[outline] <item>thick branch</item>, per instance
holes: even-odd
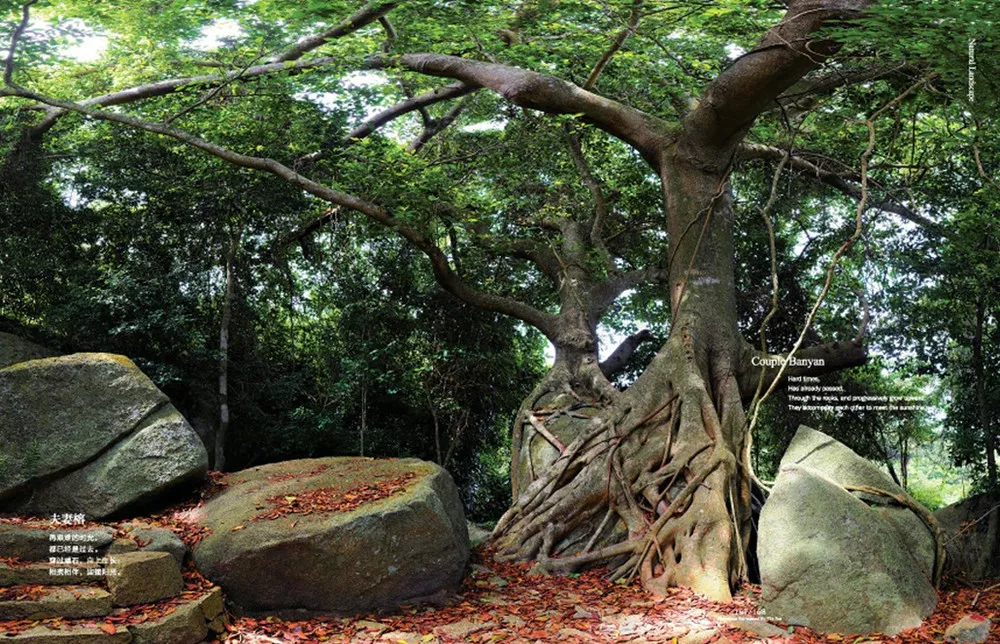
[[[604,376],[610,380],[627,365],[632,356],[639,346],[645,342],[653,340],[655,338],[647,328],[630,336],[623,341],[608,358],[599,364],[599,367]]]
[[[628,106],[590,92],[556,77],[505,65],[481,62],[448,55],[418,53],[401,55],[398,59],[372,61],[375,67],[384,67],[395,64],[422,74],[457,79],[471,85],[482,86],[500,94],[509,101],[522,107],[558,114],[580,114],[584,119],[636,148],[650,165],[658,169],[660,160],[660,149],[667,135],[667,125],[658,119]]]
[[[800,156],[792,156],[788,162],[789,166],[830,186],[852,199],[861,200],[861,188],[855,184],[855,174],[846,175],[822,168]],[[879,203],[873,203],[872,207],[895,214],[936,234],[946,237],[951,236],[950,232],[937,223],[915,212],[901,203],[893,203],[888,198]],[[740,155],[745,158],[760,158],[780,161],[787,152],[783,149],[751,142],[743,142],[740,147]],[[870,183],[880,188],[878,184],[869,179]]]
[[[351,16],[332,28],[301,40],[288,50],[274,58],[274,62],[296,61],[306,53],[321,46],[330,40],[341,37],[379,20],[399,3],[372,2],[367,4]]]
[[[599,319],[605,310],[624,292],[646,282],[654,281],[667,280],[669,275],[667,270],[657,267],[650,267],[623,273],[596,286],[592,293],[592,310],[591,314],[593,319]]]
[[[689,113],[684,122],[685,153],[696,160],[731,148],[759,115],[783,92],[837,51],[838,43],[813,39],[812,34],[829,21],[855,17],[875,0],[791,0],[783,20],[766,34],[756,49],[740,57],[710,84],[696,109]]]
[[[784,370],[779,386],[786,384],[788,377],[815,376],[830,373],[865,364],[868,358],[866,347],[853,341],[835,341],[801,349],[795,353],[793,360]],[[739,377],[740,391],[747,397],[752,397],[756,390],[759,378],[763,372],[763,386],[765,390],[770,387],[784,362],[789,358],[785,355],[773,354],[763,354],[748,344],[744,346],[743,370]]]
[[[534,326],[548,336],[554,336],[556,331],[556,316],[510,298],[479,291],[462,281],[451,268],[445,255],[436,244],[426,238],[417,230],[398,220],[388,211],[378,205],[353,195],[324,186],[298,173],[273,159],[244,155],[165,124],[149,122],[133,117],[56,99],[18,88],[0,90],[0,96],[18,97],[46,104],[65,111],[74,111],[93,118],[115,122],[175,139],[234,165],[269,173],[325,201],[357,211],[397,233],[428,257],[437,282],[448,291],[473,306],[509,315]]]

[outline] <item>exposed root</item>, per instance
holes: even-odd
[[[535,410],[524,427],[544,438],[553,458],[524,489],[494,530],[499,560],[535,560],[534,571],[541,573],[571,573],[597,565],[610,565],[612,578],[639,576],[647,589],[663,593],[668,586],[686,585],[716,600],[728,601],[744,570],[744,548],[749,516],[749,472],[742,430],[746,427],[734,379],[718,380],[715,401],[692,357],[680,341],[669,343],[661,364],[671,364],[670,379],[655,389],[632,391],[595,415],[579,414],[578,403]],[[552,427],[556,419],[572,419],[576,434],[566,445]]]
[[[887,498],[912,511],[927,527],[935,542],[935,556],[932,577],[932,582],[936,588],[940,585],[945,564],[946,552],[944,535],[936,518],[925,508],[909,496],[897,494],[869,486],[843,486],[846,490],[864,493]]]

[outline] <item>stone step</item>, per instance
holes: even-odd
[[[82,627],[70,622],[61,624],[57,627],[37,626],[0,637],[2,643],[33,644],[192,644],[217,638],[225,632],[226,619],[221,591],[217,587],[196,598],[184,601],[171,609],[167,614],[157,618],[134,623],[116,624],[114,633],[91,627]]]
[[[38,586],[31,587],[10,587],[1,596],[16,597],[19,589],[24,588],[29,597],[24,599],[13,599],[0,601],[0,620],[17,620],[26,619],[33,620],[57,617],[72,619],[107,616],[113,611],[111,595],[103,589],[85,586],[68,586],[42,589],[42,595],[32,591]]]
[[[104,526],[89,528],[76,528],[55,526],[50,528],[36,527],[29,527],[13,524],[0,524],[0,557],[11,557],[27,561],[45,561],[54,556],[62,557],[77,556],[84,558],[101,556],[111,544],[114,538],[114,532],[112,528]]]
[[[0,588],[5,587],[24,585],[43,585],[47,586],[72,585],[103,582],[103,576],[94,573],[102,570],[102,566],[98,564],[92,564],[66,565],[35,562],[15,565],[0,562]]]
[[[132,636],[128,630],[121,628],[113,635],[96,628],[65,628],[55,629],[42,626],[38,626],[12,636],[8,635],[1,640],[6,643],[12,642],[19,644],[131,644]]]

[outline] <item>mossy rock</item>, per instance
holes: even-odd
[[[342,613],[361,612],[439,597],[457,590],[469,559],[469,541],[465,518],[456,487],[447,471],[434,464],[414,459],[325,458],[291,461],[266,465],[227,475],[230,487],[195,512],[196,520],[211,531],[191,552],[197,568],[225,591],[227,598],[246,612],[285,612],[297,610]],[[342,498],[365,485],[377,486],[406,475],[414,476],[391,496],[365,502],[349,510],[286,514],[274,519],[259,518],[272,513],[275,505],[269,499],[295,498],[323,489],[330,499]]]
[[[0,369],[0,511],[27,513],[71,512],[84,514],[90,519],[100,519],[204,475],[207,470],[207,454],[198,437],[161,391],[126,357],[112,354],[78,354],[29,361]]]

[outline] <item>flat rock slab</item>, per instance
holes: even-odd
[[[60,617],[71,619],[106,616],[112,612],[111,596],[108,592],[98,588],[88,587],[71,587],[53,588],[38,599],[6,601],[0,601],[0,620],[41,619]]]
[[[469,559],[469,541],[463,509],[450,474],[436,465],[414,459],[378,460],[359,458],[324,458],[275,463],[227,475],[231,486],[198,509],[193,519],[211,531],[191,552],[196,566],[208,579],[221,586],[228,599],[247,612],[301,610],[348,613],[387,608],[456,592]],[[352,502],[345,507],[309,509],[316,498]],[[388,486],[394,493],[379,499],[371,494]],[[298,509],[285,515],[280,511],[282,505]]]
[[[100,569],[99,564],[83,564],[71,566],[57,565],[52,565],[45,563],[35,563],[12,566],[0,562],[0,587],[4,587],[24,585],[44,585],[48,586],[63,585],[72,585],[88,583],[97,583],[103,580],[103,577],[91,574],[90,571]],[[76,574],[62,574],[65,570],[69,568],[80,571]]]
[[[68,552],[52,552],[53,546],[91,546],[101,555],[114,539],[114,534],[112,528],[102,527],[73,529],[56,526],[45,528],[14,525],[0,525],[0,556],[17,558],[27,561],[48,561],[49,557],[58,556],[73,556]],[[82,554],[83,559],[96,554]]]
[[[115,606],[127,606],[151,603],[179,595],[184,590],[184,583],[179,569],[171,554],[158,552],[131,552],[117,555],[109,567],[114,574],[109,574],[107,578],[108,587]]]
[[[99,629],[91,628],[78,628],[56,629],[39,626],[12,636],[4,637],[2,641],[6,643],[27,644],[129,644],[132,640],[132,636],[126,629],[120,629],[117,633],[109,634]]]

